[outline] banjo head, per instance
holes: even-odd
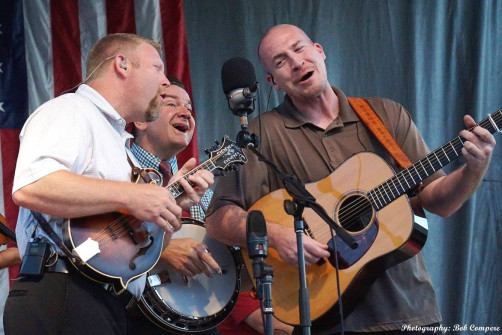
[[[139,303],[140,308],[148,318],[160,327],[167,330],[182,333],[203,331],[215,327],[228,316],[235,305],[240,290],[240,273],[242,266],[238,250],[227,246],[206,236],[206,230],[202,222],[192,219],[182,218],[182,228],[174,233],[172,238],[191,238],[206,244],[212,256],[218,263],[222,270],[222,275],[214,274],[211,278],[202,273],[191,278],[183,275],[170,266],[156,266],[148,274],[145,291]]]

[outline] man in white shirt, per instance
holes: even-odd
[[[14,284],[6,304],[4,320],[6,334],[45,334],[49,333],[70,334],[98,333],[109,334],[127,334],[128,323],[125,308],[119,298],[104,289],[102,285],[84,277],[64,260],[64,254],[47,235],[32,214],[31,210],[43,213],[55,233],[60,236],[64,218],[76,218],[112,212],[129,214],[142,222],[147,233],[161,229],[165,231],[165,245],[179,225],[182,209],[198,202],[213,178],[209,171],[200,171],[189,178],[194,188],[185,180],[181,182],[185,192],[175,200],[167,189],[146,183],[140,184],[131,183],[131,165],[138,165],[127,147],[132,136],[124,129],[127,123],[137,121],[152,121],[158,118],[165,89],[170,84],[164,74],[159,44],[132,34],[113,34],[103,37],[91,50],[87,63],[87,79],[74,94],[67,94],[51,100],[39,107],[26,122],[20,135],[21,142],[13,189],[13,200],[21,207],[16,232],[20,253],[23,258],[29,238],[45,239],[59,255],[56,268],[44,263],[46,271],[41,278],[25,277]],[[127,290],[137,297],[143,292],[145,277],[138,275],[128,283]],[[119,254],[125,250],[115,250]]]

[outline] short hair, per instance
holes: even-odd
[[[171,85],[177,86],[185,90],[187,90],[186,89],[182,81],[178,78],[174,76],[167,76],[167,78],[169,81]]]
[[[160,55],[161,53],[161,47],[160,43],[154,41],[135,34],[125,33],[116,33],[107,35],[100,39],[92,48],[88,56],[86,64],[86,80],[89,80],[91,75],[95,78],[99,77],[102,73],[102,69],[100,67],[103,62],[114,57],[119,53],[123,53],[129,56],[134,67],[139,65],[133,57],[136,50],[142,43],[147,43],[154,47]]]
[[[278,28],[289,27],[293,27],[297,29],[306,37],[309,42],[313,43],[313,42],[310,37],[306,34],[304,30],[297,26],[290,24],[280,24],[273,26],[267,30],[261,39],[258,45],[257,52],[258,58],[260,62],[267,71],[266,67],[262,58],[261,52],[261,47],[264,40],[273,32]]]

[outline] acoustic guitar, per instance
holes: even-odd
[[[63,241],[66,247],[81,258],[84,264],[74,264],[84,275],[95,281],[110,285],[117,294],[125,290],[129,282],[149,271],[155,266],[163,249],[164,230],[156,225],[140,221],[134,217],[116,212],[65,220],[63,227]],[[248,161],[241,149],[232,141],[225,137],[219,147],[213,146],[210,150],[206,150],[210,157],[207,161],[190,171],[182,177],[190,183],[188,177],[201,169],[212,171],[217,170],[221,174],[225,171],[236,169],[238,164],[243,164]],[[179,180],[165,186],[176,199],[184,192]],[[153,184],[162,185],[162,175],[154,169],[144,169]],[[138,176],[135,182],[139,182],[143,179]]]
[[[338,304],[340,300],[336,286],[335,257],[338,258],[341,296],[345,317],[351,312],[378,276],[390,267],[417,254],[425,243],[427,235],[427,221],[423,218],[415,216],[411,208],[407,194],[426,178],[460,156],[463,145],[463,138],[457,137],[439,148],[406,169],[396,174],[392,168],[381,158],[373,153],[364,152],[355,155],[345,161],[331,174],[322,180],[307,184],[306,188],[339,226],[345,229],[358,242],[358,248],[352,249],[346,245],[325,222],[320,219],[311,209],[305,208],[304,217],[307,227],[304,233],[312,238],[328,245],[331,256],[307,268],[307,282],[310,298],[310,314],[312,320],[329,320],[331,324],[339,322]],[[284,262],[274,248],[269,248],[269,254],[265,261],[273,267],[274,279],[272,294],[275,317],[288,324],[299,325],[299,281],[298,268]],[[267,221],[276,223],[293,230],[294,226],[293,218],[282,211],[284,200],[291,199],[285,189],[279,189],[258,200],[249,210],[261,210]],[[493,133],[502,129],[502,109],[486,117],[479,125]],[[247,271],[252,277],[252,262],[247,256],[247,250],[243,250],[243,258]],[[333,253],[336,245],[337,255]]]

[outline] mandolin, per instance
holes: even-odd
[[[111,285],[116,294],[125,290],[129,282],[151,270],[157,262],[164,247],[163,242],[165,232],[159,226],[141,221],[132,216],[115,212],[78,218],[64,221],[63,230],[63,240],[65,245],[85,263],[81,266],[74,264],[84,275],[93,280],[102,283]],[[236,169],[237,165],[247,163],[247,158],[235,143],[224,136],[222,143],[211,151],[206,150],[210,157],[207,161],[190,171],[182,177],[189,182],[187,177],[202,169],[206,169],[212,172],[216,170],[221,174],[225,171]],[[143,169],[134,182],[139,183],[144,179],[140,175],[148,174],[148,182],[162,186],[162,175],[154,169]],[[185,192],[179,180],[165,186],[176,199]]]

